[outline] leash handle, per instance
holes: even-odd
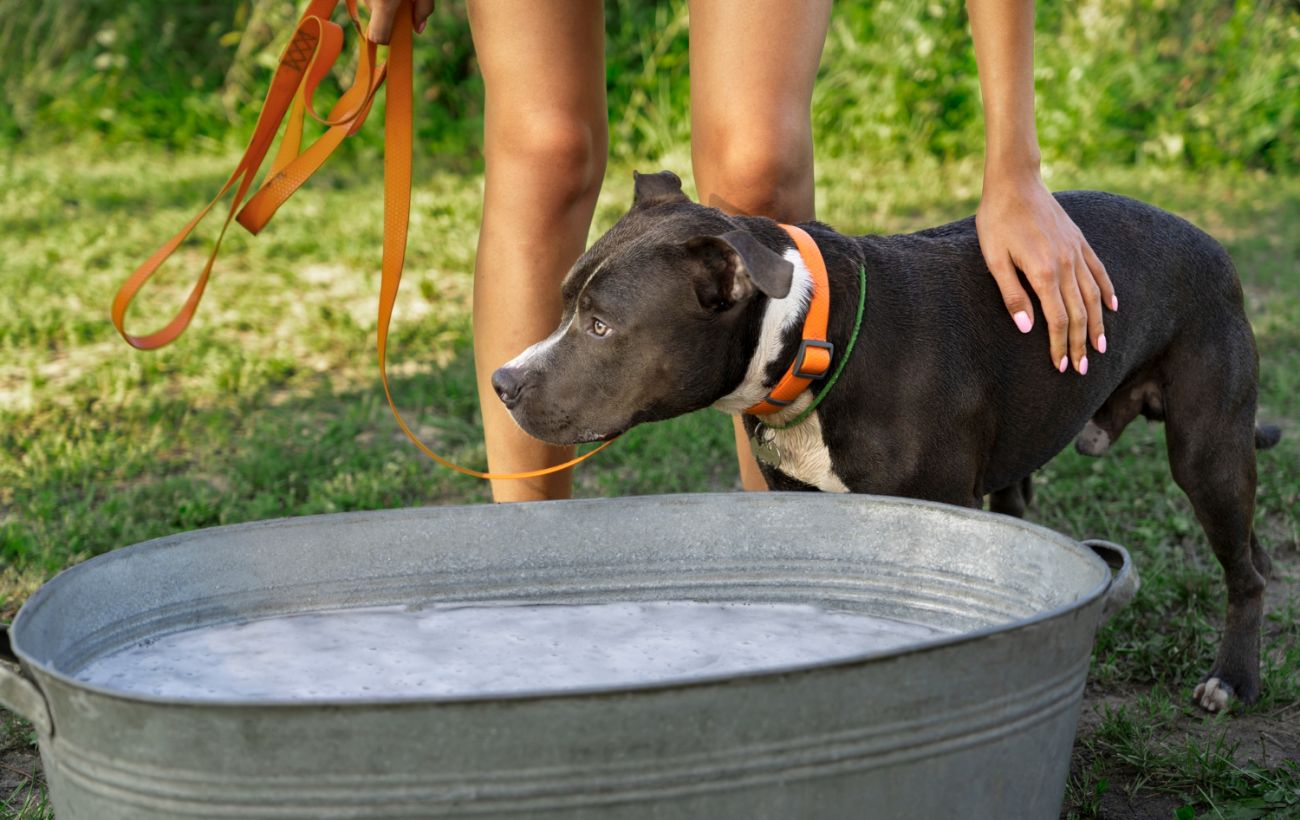
[[[344,0],[351,22],[360,38],[358,68],[352,85],[340,97],[326,117],[318,116],[313,105],[314,92],[342,52],[343,28],[329,20],[339,0],[311,0],[281,56],[248,145],[237,166],[213,200],[126,279],[111,302],[110,319],[127,344],[141,350],[159,349],[177,339],[190,324],[209,280],[221,244],[232,220],[256,235],[282,205],[366,119],[379,88],[385,84],[385,208],[377,341],[381,381],[392,413],[402,431],[425,455],[445,467],[476,478],[502,480],[535,478],[568,469],[609,446],[612,440],[563,463],[542,469],[511,473],[494,473],[462,467],[434,453],[412,431],[395,405],[386,371],[388,330],[399,287],[407,242],[412,168],[412,29],[410,0],[403,0],[397,10],[386,64],[377,65],[377,47],[364,36],[356,0]],[[236,189],[228,212],[205,264],[182,307],[162,329],[138,337],[125,330],[125,315],[136,294],[231,189]],[[248,201],[244,201],[286,115],[287,129],[265,180]],[[327,128],[304,152],[301,147],[304,118],[308,114]]]

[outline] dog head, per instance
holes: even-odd
[[[557,330],[494,372],[492,385],[517,422],[529,435],[558,444],[609,439],[642,422],[666,419],[709,406],[739,384],[753,352],[765,298],[783,298],[790,290],[794,266],[723,212],[694,203],[682,191],[680,178],[667,171],[656,174],[635,174],[635,197],[630,210],[575,263],[562,284],[563,316]]]

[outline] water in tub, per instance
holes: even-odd
[[[497,696],[697,679],[824,661],[928,640],[946,634],[929,626],[798,604],[661,601],[562,605],[464,605],[390,606],[340,609],[219,624],[167,635],[102,656],[81,669],[75,677],[90,684],[138,694],[191,699],[337,700],[406,697]]]

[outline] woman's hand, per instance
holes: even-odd
[[[976,216],[977,231],[983,256],[1001,291],[1006,308],[1020,330],[1028,333],[1035,321],[1034,308],[1016,272],[1022,271],[1038,298],[1049,331],[1051,364],[1063,373],[1071,362],[1078,374],[1086,374],[1088,340],[1099,354],[1107,350],[1103,319],[1103,304],[1116,311],[1119,304],[1106,270],[1072,220],[1046,188],[1036,170],[1013,173],[990,173],[986,166],[983,194]]]
[[[1117,310],[1118,302],[1104,267],[1073,222],[1046,189],[1039,173],[1040,156],[1034,118],[1033,58],[1034,0],[967,0],[985,113],[986,144],[983,195],[975,220],[983,257],[997,282],[1009,313],[1022,332],[1029,332],[1035,322],[1034,309],[1016,273],[1022,271],[1038,297],[1049,332],[1051,364],[1063,373],[1071,360],[1079,374],[1087,373],[1087,339],[1100,354],[1106,351],[1102,304]]]
[[[377,44],[387,44],[390,39],[394,21],[400,0],[363,0],[370,10],[370,18],[366,37]],[[434,10],[434,0],[414,0],[412,7],[412,23],[416,33],[422,33],[428,18]]]

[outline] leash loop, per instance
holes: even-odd
[[[356,0],[344,0],[351,23],[360,37],[358,68],[353,83],[337,100],[326,118],[315,113],[314,93],[343,50],[343,28],[329,20],[340,0],[311,0],[279,60],[249,144],[233,172],[217,194],[191,221],[159,248],[122,283],[112,302],[109,318],[126,343],[140,350],[153,350],[173,342],[188,327],[205,290],[224,236],[233,220],[256,235],[283,204],[367,118],[379,88],[385,84],[385,207],[377,340],[381,382],[392,413],[403,433],[426,455],[444,467],[481,479],[528,479],[566,470],[606,448],[614,439],[559,465],[524,472],[494,473],[462,467],[434,453],[411,430],[395,405],[386,370],[388,330],[400,283],[408,234],[412,164],[412,41],[411,0],[403,0],[398,6],[386,64],[377,64],[377,47],[364,36]],[[236,189],[227,214],[206,261],[182,307],[162,329],[138,337],[125,330],[125,315],[136,294],[231,189]],[[248,201],[244,201],[285,117],[287,127],[265,180]],[[308,114],[327,128],[306,150],[301,150],[304,117]]]

